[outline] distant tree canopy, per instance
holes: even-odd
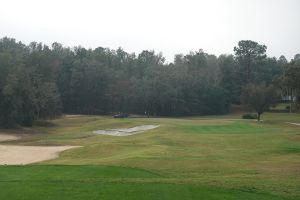
[[[300,108],[300,54],[296,54],[294,58],[290,63],[285,62],[284,67],[283,75],[280,77],[279,78],[279,85],[281,88],[281,89],[286,96],[288,96],[296,98],[294,109],[299,110]]]
[[[267,47],[265,45],[261,45],[256,42],[249,40],[243,40],[238,42],[238,46],[234,48],[235,55],[241,69],[239,75],[243,78],[245,78],[246,82],[249,83],[253,77],[253,75],[252,71],[255,69],[251,69],[257,67],[264,58],[266,58],[266,51]]]
[[[116,50],[99,47],[95,49],[88,49],[78,46],[73,48],[65,47],[58,43],[53,43],[51,47],[40,43],[33,42],[27,45],[10,38],[0,38],[0,126],[5,127],[17,125],[31,125],[33,120],[38,119],[52,118],[63,113],[92,114],[103,114],[117,112],[124,112],[142,114],[146,112],[151,115],[169,116],[215,114],[223,114],[228,112],[231,103],[241,103],[240,99],[243,89],[249,84],[258,84],[263,83],[269,86],[276,78],[282,80],[285,73],[285,85],[299,91],[298,77],[300,56],[296,56],[290,64],[283,56],[279,59],[266,57],[266,46],[250,41],[240,41],[234,49],[235,55],[224,55],[218,56],[207,54],[202,50],[191,52],[187,55],[179,54],[175,56],[173,63],[166,64],[162,54],[146,50],[137,55],[133,53],[127,53],[121,47]]]

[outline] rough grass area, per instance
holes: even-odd
[[[48,122],[54,125],[44,126],[42,122],[33,128],[36,134],[17,141],[4,142],[7,144],[38,145],[68,145],[83,146],[82,148],[72,149],[62,153],[58,159],[43,162],[28,166],[0,166],[0,199],[209,199],[276,199],[300,199],[300,126],[290,125],[286,121],[300,122],[300,115],[290,114],[268,113],[262,116],[263,121],[239,120],[240,116],[231,115],[221,116],[178,118],[157,118],[113,119],[109,117],[95,116],[66,117]],[[93,131],[101,129],[124,128],[132,127],[146,124],[160,124],[158,128],[136,135],[124,137],[117,137],[92,134]]]

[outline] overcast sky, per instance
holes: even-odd
[[[6,36],[15,38],[27,44],[32,41],[42,42],[51,45],[55,40],[67,46],[81,45],[87,48],[94,48],[99,46],[113,48],[123,47],[126,51],[139,53],[145,49],[162,52],[168,61],[172,61],[175,53],[187,53],[201,48],[207,53],[219,55],[223,53],[233,53],[233,48],[239,40],[248,39],[267,45],[268,56],[277,56],[284,55],[290,60],[296,53],[300,53],[300,0],[105,0],[85,0],[81,1],[67,0],[0,0],[0,37]]]

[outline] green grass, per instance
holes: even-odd
[[[168,183],[168,178],[143,170],[128,168],[104,166],[53,166],[50,165],[46,166],[10,166],[0,167],[0,175],[1,179],[0,184],[0,199],[26,199],[30,200],[35,199],[101,199],[192,199],[247,199],[251,200],[280,199],[284,198],[269,194],[261,193],[257,193],[251,189],[227,189],[215,187],[210,187],[196,184]]]
[[[63,152],[58,159],[47,161],[26,166],[10,166],[0,167],[0,199],[209,199],[300,199],[300,127],[284,123],[289,121],[300,122],[300,115],[285,113],[267,113],[262,116],[263,122],[257,122],[249,120],[240,120],[240,115],[176,118],[156,118],[114,119],[102,116],[85,116],[52,120],[45,123],[38,123],[33,129],[37,133],[18,141],[4,142],[12,144],[33,145],[79,145],[83,147]],[[130,127],[143,124],[159,124],[160,127],[141,134],[124,137],[119,137],[96,135],[91,131],[102,129]]]
[[[42,181],[49,182],[74,180],[78,181],[91,180],[100,180],[110,178],[120,179],[125,178],[160,178],[161,176],[152,172],[140,169],[128,168],[112,166],[82,165],[84,166],[78,165],[42,165],[40,166],[28,165],[26,166],[0,166],[0,173],[1,181],[24,181],[28,180],[33,181]]]
[[[71,182],[30,182],[29,184],[26,182],[12,182],[1,184],[1,189],[4,191],[0,193],[1,199],[21,199],[25,200],[44,199],[53,199],[76,200],[87,199],[91,200],[95,199],[105,199],[109,200],[113,199],[132,200],[136,199],[137,200],[143,199],[144,200],[162,199],[169,200],[195,199],[212,200],[216,200],[220,199],[225,200],[238,200],[242,199],[249,200],[269,200],[267,199],[277,200],[284,199],[279,197],[268,194],[260,194],[235,190],[228,190],[220,188],[215,188],[203,186],[176,184],[150,183],[121,183],[117,182],[113,183],[97,182],[87,182],[73,181]]]
[[[271,110],[278,111],[286,111],[290,110],[286,108],[291,105],[289,104],[291,103],[280,103],[275,106],[276,107],[271,107]]]
[[[279,128],[267,127],[262,124],[255,122],[251,123],[236,121],[229,124],[223,125],[182,125],[178,127],[181,128],[183,132],[187,133],[202,134],[256,134],[271,133],[269,132],[275,133],[281,129]]]

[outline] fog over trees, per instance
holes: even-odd
[[[99,47],[91,50],[80,46],[70,48],[54,42],[51,47],[41,43],[33,42],[28,45],[18,42],[14,39],[5,37],[0,40],[0,126],[5,127],[20,125],[31,126],[33,120],[56,117],[63,113],[86,114],[105,114],[119,112],[165,116],[223,114],[229,112],[230,104],[240,104],[242,95],[245,88],[255,88],[255,85],[263,84],[267,88],[276,88],[281,94],[295,96],[299,101],[300,83],[300,55],[296,55],[289,63],[284,56],[277,58],[266,56],[267,46],[248,40],[240,41],[234,49],[235,55],[223,55],[217,56],[205,53],[202,49],[185,55],[181,54],[175,55],[174,62],[166,64],[162,54],[147,50],[137,54],[125,52],[121,47],[116,50]],[[297,100],[295,107],[300,104]]]

